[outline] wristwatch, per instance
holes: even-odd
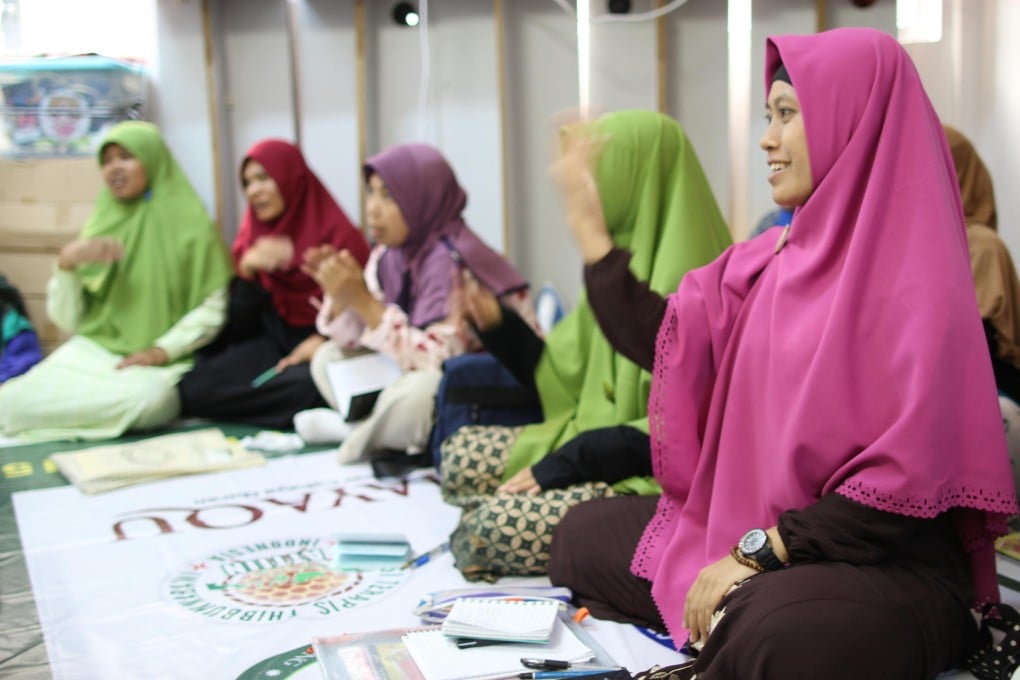
[[[753,560],[760,565],[767,571],[774,571],[784,568],[783,564],[774,553],[768,535],[764,529],[756,528],[747,532],[739,541],[738,548],[741,556]]]

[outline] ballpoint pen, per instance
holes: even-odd
[[[603,668],[599,669],[575,670],[539,671],[532,671],[519,673],[517,677],[523,679],[537,679],[570,678],[597,675],[618,670],[618,668]]]
[[[515,644],[511,641],[473,638],[457,638],[456,645],[459,649],[467,649],[479,647],[508,644]]]
[[[449,542],[445,542],[416,557],[407,560],[401,567],[401,569],[415,569],[427,563],[433,558],[438,556],[450,548]]]
[[[523,657],[519,660],[523,666],[530,669],[550,671],[563,670],[587,670],[608,671],[621,669],[617,666],[607,666],[603,664],[589,663],[594,656],[590,656],[576,661],[557,659],[548,659]]]

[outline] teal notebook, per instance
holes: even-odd
[[[402,567],[412,554],[412,549],[404,534],[393,534],[345,533],[337,536],[337,542],[332,566],[337,569],[349,571],[369,571]]]

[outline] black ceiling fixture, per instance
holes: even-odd
[[[409,2],[399,2],[393,8],[392,14],[394,22],[402,26],[410,27],[417,26],[420,18],[417,9]]]
[[[608,11],[613,14],[626,14],[630,12],[631,8],[631,0],[608,0]]]

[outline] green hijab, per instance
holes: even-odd
[[[122,202],[105,185],[101,190],[92,213],[82,231],[81,238],[109,237],[118,240],[124,247],[121,261],[108,264],[91,263],[78,267],[77,272],[83,283],[86,307],[78,332],[114,353],[128,354],[148,348],[184,315],[201,304],[209,295],[226,284],[234,273],[222,236],[153,124],[131,120],[115,125],[104,138],[98,155],[101,163],[102,151],[109,143],[119,144],[140,161],[146,172],[148,186],[142,197]]]
[[[650,111],[625,111],[605,115],[595,122],[595,133],[606,139],[594,172],[606,223],[616,246],[632,252],[631,271],[663,296],[675,291],[684,273],[714,260],[732,241],[694,150],[680,125],[672,118]],[[652,375],[615,351],[603,334],[583,293],[575,309],[558,323],[550,333],[535,375],[545,421],[525,427],[509,454],[506,478],[533,464],[580,433],[593,428],[625,424],[647,431],[647,405]],[[652,480],[635,478],[616,484],[618,490],[636,493],[656,493],[658,488]]]

